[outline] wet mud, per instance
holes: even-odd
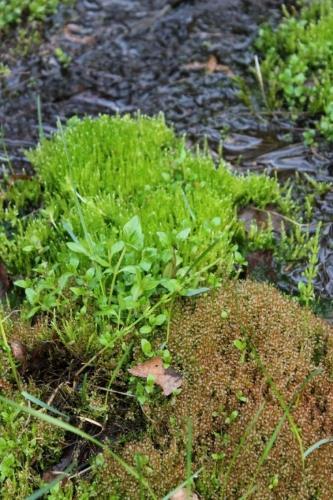
[[[259,92],[253,75],[254,59],[253,41],[262,22],[277,22],[281,14],[282,1],[276,0],[113,0],[78,0],[74,7],[62,7],[47,24],[42,34],[43,42],[23,58],[14,47],[18,31],[13,31],[1,40],[1,62],[11,68],[10,75],[0,77],[0,120],[3,136],[0,147],[0,164],[2,173],[11,165],[14,170],[30,169],[23,150],[36,145],[41,129],[47,135],[52,133],[58,120],[64,121],[72,116],[141,112],[152,115],[162,111],[178,133],[186,133],[190,144],[201,142],[206,138],[214,155],[224,138],[224,155],[238,171],[268,171],[283,181],[297,177],[297,182],[309,176],[317,181],[333,182],[333,153],[327,148],[323,151],[307,148],[300,142],[302,129],[293,127],[283,114],[269,115],[262,110]],[[322,228],[319,275],[315,286],[321,299],[330,300],[333,294],[333,189],[323,194],[315,194],[315,206],[309,226],[313,233],[319,221],[323,224]],[[279,286],[294,294],[303,268],[285,272]],[[250,107],[244,102],[236,80],[238,76],[244,78],[252,92]],[[299,197],[306,196],[310,187],[297,190]],[[41,101],[40,118],[38,122],[37,95]]]

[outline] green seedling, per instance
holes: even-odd
[[[246,340],[240,339],[236,339],[233,344],[234,344],[234,347],[240,351],[241,355],[241,357],[240,362],[243,363],[245,362],[245,358],[247,353],[247,344]]]
[[[229,312],[226,310],[222,310],[221,313],[221,318],[224,320],[229,318]]]
[[[226,417],[225,422],[225,424],[229,425],[235,421],[238,417],[239,413],[237,410],[233,410],[230,414],[230,415]]]
[[[61,65],[65,68],[66,68],[70,65],[71,61],[71,56],[65,52],[62,48],[58,47],[56,49],[55,47],[54,54],[55,56]]]

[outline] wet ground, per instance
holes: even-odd
[[[237,170],[269,171],[278,175],[280,179],[294,178],[295,172],[304,180],[306,174],[317,180],[333,181],[333,164],[330,151],[321,152],[304,148],[299,142],[302,130],[291,125],[283,114],[268,115],[260,108],[260,96],[251,70],[254,66],[254,55],[252,43],[262,22],[278,22],[282,1],[276,0],[126,0],[78,0],[74,8],[64,7],[49,21],[43,34],[44,42],[23,58],[14,47],[18,32],[13,32],[1,41],[1,62],[10,66],[11,74],[0,78],[0,121],[3,132],[0,160],[2,171],[11,163],[15,169],[29,168],[22,150],[37,143],[40,128],[37,116],[37,95],[41,103],[41,120],[45,134],[53,133],[57,119],[64,121],[72,115],[126,113],[139,111],[151,115],[162,111],[178,132],[186,132],[190,143],[202,141],[205,136],[213,153],[218,150],[221,137],[225,138],[224,153]],[[315,207],[310,227],[314,230],[319,220],[323,222],[320,256],[320,270],[316,286],[322,298],[331,300],[333,292],[333,189],[322,195],[316,195]],[[292,293],[296,288],[302,268],[285,272],[285,279],[279,284]],[[242,76],[251,85],[250,109],[241,97],[234,76]],[[305,196],[301,188],[298,196]]]

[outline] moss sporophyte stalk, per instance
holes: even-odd
[[[236,281],[246,268],[246,256],[250,251],[269,250],[276,259],[302,263],[307,268],[302,298],[307,305],[313,300],[311,282],[316,271],[316,242],[293,217],[299,212],[288,191],[281,188],[276,179],[263,175],[236,175],[222,159],[217,166],[206,152],[187,150],[184,138],[177,138],[161,117],[105,117],[73,119],[28,154],[37,176],[11,182],[9,173],[2,183],[0,238],[0,255],[14,284],[2,309],[0,350],[0,425],[4,430],[0,438],[0,485],[4,499],[24,498],[39,488],[49,499],[104,498],[162,498],[181,485],[205,498],[237,498],[254,490],[270,496],[272,489],[284,498],[296,493],[305,499],[315,491],[324,497],[330,485],[331,456],[329,446],[321,446],[303,460],[300,452],[328,437],[331,417],[330,375],[332,368],[331,328],[293,301],[287,299],[267,285]],[[174,369],[183,381],[171,395],[162,394],[151,375],[145,380],[130,375],[128,370],[158,358],[162,370]],[[265,225],[253,223],[248,231],[238,216],[243,206],[265,213]],[[291,223],[276,236],[273,231],[272,208]],[[62,470],[68,480],[44,484],[66,457],[70,464]],[[20,341],[25,353],[24,364],[9,347]]]

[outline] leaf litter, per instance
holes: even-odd
[[[143,363],[137,365],[128,370],[131,375],[147,379],[149,375],[154,377],[154,382],[162,388],[164,396],[168,396],[173,393],[173,391],[181,387],[183,380],[182,376],[175,370],[171,367],[165,368],[162,359],[159,357],[155,357],[148,360]]]

